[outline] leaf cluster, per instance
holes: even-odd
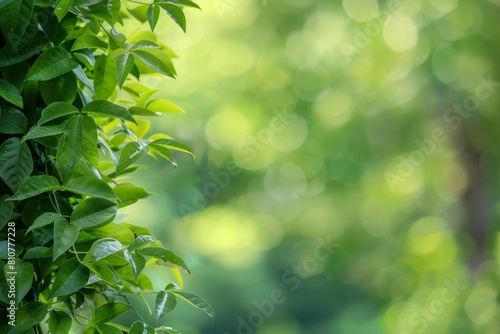
[[[162,11],[186,31],[185,7],[200,7],[188,0],[156,0],[151,3],[121,0],[0,0],[0,173],[0,325],[2,333],[70,333],[80,328],[86,333],[179,333],[174,329],[160,325],[160,319],[175,308],[179,298],[200,309],[213,318],[211,307],[201,298],[182,289],[182,280],[179,269],[189,272],[186,263],[151,235],[146,228],[120,221],[116,218],[119,209],[133,204],[150,195],[146,190],[124,179],[139,167],[138,161],[147,155],[164,159],[176,165],[173,150],[194,155],[190,148],[164,134],[148,135],[151,118],[167,113],[183,113],[182,109],[166,99],[154,98],[155,90],[141,83],[142,76],[160,74],[170,77],[177,75],[172,60],[176,56],[167,46],[161,43],[153,33]],[[150,280],[143,270],[147,265],[159,265],[172,270],[179,284],[169,283],[163,290],[154,291]],[[143,298],[147,294],[156,294],[156,302],[148,323],[128,300],[131,295]],[[116,316],[134,309],[141,319],[128,328],[113,322]],[[147,27],[129,36],[118,31],[130,20],[138,21]],[[13,303],[17,309],[14,327],[8,324],[7,309]],[[10,294],[8,280],[15,271],[15,297]],[[15,255],[8,251],[15,244]]]

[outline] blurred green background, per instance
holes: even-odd
[[[215,325],[202,313],[184,306],[166,317],[164,322],[186,334],[256,334],[500,333],[498,245],[497,236],[500,202],[498,197],[500,157],[498,147],[500,118],[497,114],[500,103],[500,45],[500,1],[445,0],[387,1],[365,0],[267,0],[199,0],[203,11],[189,10],[187,35],[165,18],[156,30],[177,55],[178,80],[150,78],[145,83],[159,87],[157,95],[175,102],[188,113],[154,119],[152,127],[192,147],[198,158],[178,155],[179,168],[149,159],[149,168],[138,172],[137,182],[155,195],[122,212],[128,221],[145,225],[188,263],[194,275],[185,278],[185,288],[206,298],[216,313]],[[173,279],[162,271],[152,271],[158,288]]]

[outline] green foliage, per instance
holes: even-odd
[[[0,151],[0,235],[5,241],[0,242],[0,308],[2,333],[70,333],[78,330],[87,333],[179,333],[170,327],[160,326],[159,320],[177,306],[177,296],[213,317],[213,312],[203,299],[184,291],[173,282],[159,292],[152,290],[152,284],[142,270],[149,265],[159,265],[173,271],[179,281],[178,267],[190,273],[185,261],[166,248],[144,228],[115,220],[118,210],[150,195],[145,189],[123,180],[122,176],[137,169],[136,163],[147,155],[164,158],[176,166],[172,151],[194,154],[188,147],[163,134],[155,134],[145,139],[150,124],[146,117],[156,117],[164,113],[184,113],[182,109],[168,100],[151,98],[156,91],[138,82],[142,76],[159,73],[171,77],[176,75],[169,48],[159,42],[150,31],[127,36],[118,31],[125,23],[134,20],[154,30],[163,11],[186,32],[185,7],[200,8],[189,0],[159,0],[149,3],[121,0],[60,0],[56,1],[28,0],[0,1]],[[155,308],[149,318],[156,320],[149,324],[142,317],[129,329],[113,322],[116,317],[134,308],[126,296],[157,294]],[[15,326],[7,324],[7,308],[13,302],[17,308]],[[15,297],[9,295],[7,280],[11,272],[15,272]],[[15,244],[15,252],[9,252],[9,243]]]

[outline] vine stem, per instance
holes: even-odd
[[[74,253],[79,262],[82,263],[82,262],[78,255],[79,251],[78,253],[73,243],[72,248]]]
[[[132,308],[134,311],[144,323],[148,323],[147,322],[140,314],[136,309],[125,295],[123,295],[123,297]]]
[[[55,190],[54,192],[53,190],[52,194],[54,198],[56,209],[59,214],[61,214],[61,212],[57,198]]]

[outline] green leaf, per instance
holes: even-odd
[[[77,78],[71,71],[62,75],[52,79],[45,81],[39,83],[40,92],[42,96],[44,102],[48,105],[54,102],[62,102],[73,103],[77,95]]]
[[[165,286],[164,290],[168,292],[168,291],[175,290],[181,290],[177,284],[172,282],[170,283],[169,283]]]
[[[32,259],[51,258],[52,258],[52,253],[51,248],[40,246],[36,247],[34,247],[27,250],[23,257],[24,260]]]
[[[119,163],[116,171],[116,175],[120,175],[125,169],[137,161],[142,157],[146,155],[148,151],[148,147],[137,141],[126,144],[121,153]]]
[[[19,107],[19,108],[23,108],[23,99],[17,88],[12,84],[4,79],[0,79],[0,96],[6,100],[7,101]]]
[[[45,318],[48,313],[48,307],[45,303],[37,302],[30,302],[23,305],[17,309],[16,314],[16,325],[7,330],[6,334],[19,334],[24,332],[30,329],[34,326],[42,322]]]
[[[154,71],[165,75],[174,78],[176,73],[172,62],[170,58],[166,53],[161,50],[154,48],[140,48],[132,50],[132,52],[137,58]]]
[[[181,108],[170,101],[163,99],[155,99],[147,103],[146,108],[154,112],[169,113],[173,113],[183,114],[187,113]]]
[[[150,145],[158,146],[159,145],[169,149],[178,151],[190,154],[190,155],[195,156],[193,151],[187,146],[174,140],[170,139],[159,139],[154,141],[149,144]]]
[[[71,317],[68,313],[61,311],[53,310],[50,312],[48,324],[50,334],[51,333],[64,334],[69,334],[71,329],[72,321]]]
[[[113,303],[108,303],[101,306],[97,308],[93,322],[94,324],[98,324],[105,323],[113,319],[119,315],[131,309],[133,307],[130,305],[118,302],[111,302]]]
[[[26,135],[22,137],[21,142],[24,142],[31,139],[35,139],[47,137],[57,136],[63,133],[64,131],[65,124],[58,124],[60,125],[44,126],[34,126],[30,129]]]
[[[84,176],[94,177],[102,180],[102,176],[97,168],[92,165],[88,160],[81,156],[80,157],[77,162],[75,168],[75,172],[77,172]]]
[[[29,43],[22,43],[16,48],[14,48],[9,44],[4,47],[0,51],[0,67],[4,67],[16,64],[28,59],[42,50],[49,42],[46,35],[40,31],[36,31],[38,32],[29,40]]]
[[[212,309],[210,305],[202,298],[192,293],[183,291],[171,291],[171,292],[188,303],[204,312],[206,314],[213,320],[214,320],[214,314]]]
[[[181,334],[180,332],[170,327],[162,326],[155,328],[155,334]]]
[[[123,288],[123,284],[111,264],[105,261],[99,261],[97,264],[84,263],[95,275],[105,283],[110,286],[117,289],[121,290]]]
[[[123,334],[123,331],[116,327],[108,324],[100,324],[96,327],[104,334]]]
[[[107,140],[102,137],[103,136],[98,136],[98,141],[102,148],[104,148],[104,149],[113,162],[115,166],[117,166],[119,161],[118,155],[116,153],[110,146]]]
[[[78,67],[72,70],[75,75],[79,81],[89,88],[90,88],[91,91],[94,91],[94,86],[93,82],[91,82],[83,70],[82,66],[80,64]]]
[[[145,245],[156,242],[157,240],[151,236],[147,235],[140,235],[132,242],[131,242],[127,248],[128,252],[132,252],[136,250]]]
[[[105,225],[112,221],[112,220],[116,214],[117,208],[117,204],[102,198],[88,198],[80,203],[74,210],[70,220],[73,224],[86,229]]]
[[[152,151],[165,159],[169,161],[176,167],[177,165],[172,153],[167,147],[153,143],[151,143],[147,145]]]
[[[105,50],[107,49],[107,44],[99,38],[93,35],[83,35],[76,40],[72,47],[71,51],[90,48],[95,49],[99,48]]]
[[[156,117],[161,115],[143,107],[134,106],[130,108],[129,107],[129,112],[132,116],[133,115],[143,116]]]
[[[78,194],[102,198],[110,200],[116,199],[116,196],[111,187],[107,183],[103,181],[93,177],[84,176],[73,179],[67,184],[61,188]]]
[[[115,68],[118,86],[121,88],[129,74],[132,69],[135,62],[135,59],[132,53],[128,53],[121,54],[116,57],[116,68]]]
[[[130,328],[129,334],[153,334],[156,332],[155,331],[153,327],[148,325],[142,321],[135,321]]]
[[[27,80],[33,80],[40,81],[49,80],[68,72],[77,67],[78,63],[72,58],[71,54],[62,47],[57,46],[47,50],[37,59],[28,73]]]
[[[160,12],[160,7],[153,3],[148,7],[147,15],[149,26],[150,24],[151,31],[154,31],[155,28],[159,18]]]
[[[186,19],[185,15],[181,9],[177,6],[172,4],[161,2],[157,4],[162,7],[165,11],[184,32],[186,32]]]
[[[58,19],[59,23],[69,11],[73,3],[73,0],[58,0],[56,4],[54,9],[54,13]]]
[[[90,275],[89,270],[86,266],[82,265],[76,258],[72,258],[71,260],[65,261],[59,269],[57,273],[52,287],[52,291],[49,298],[53,298],[63,296],[70,295],[78,291],[86,285]]]
[[[150,40],[141,40],[137,42],[131,47],[131,50],[145,48],[152,48],[161,49],[161,46],[154,42]],[[140,85],[142,84],[135,83],[131,83],[136,85]],[[148,90],[150,89],[144,86],[142,87],[144,87]]]
[[[136,251],[143,255],[155,257],[155,258],[159,259],[159,264],[163,264],[161,261],[175,265],[185,270],[190,273],[189,269],[183,260],[172,252],[167,250],[163,248],[155,247],[149,247],[147,248],[142,248]]]
[[[119,200],[118,203],[118,208],[122,208],[135,203],[140,199],[146,198],[150,195],[144,188],[136,186],[130,183],[123,183],[125,184],[120,184],[113,188],[112,190]]]
[[[33,14],[34,2],[33,0],[19,0],[12,3],[8,6],[2,9],[2,17],[9,18],[2,23],[2,27],[6,33],[5,34],[13,48],[17,48],[31,20]]]
[[[108,13],[112,16],[113,20],[113,24],[114,23],[120,19],[120,15],[119,14],[121,6],[121,1],[119,0],[107,0],[106,6]],[[123,25],[123,22],[120,23]]]
[[[28,178],[33,169],[33,163],[30,151],[26,143],[20,143],[19,138],[14,137],[6,140],[0,147],[0,178],[14,191],[18,189],[22,182]]]
[[[129,228],[121,224],[113,223],[94,229],[89,229],[85,231],[86,234],[92,236],[92,238],[86,240],[95,240],[101,238],[105,238],[111,235],[123,244],[130,244],[134,239],[134,235]]]
[[[116,78],[115,67],[107,57],[106,55],[100,55],[96,60],[94,70],[94,79],[95,91],[97,99],[102,100],[107,100],[111,95],[114,91],[117,83]]]
[[[8,107],[0,110],[0,133],[9,134],[22,134],[26,133],[28,125],[27,119],[23,113],[15,108]]]
[[[74,0],[74,4],[73,5],[77,7],[86,7],[94,5],[104,0]]]
[[[114,103],[102,100],[97,100],[89,103],[83,107],[82,112],[87,112],[96,113],[112,117],[116,117],[135,123],[137,122],[134,119],[130,114],[127,109]]]
[[[115,50],[121,48],[125,45],[126,40],[126,36],[118,32],[113,28],[109,30],[109,36],[110,46],[112,50]]]
[[[135,253],[130,253],[126,248],[124,251],[124,256],[125,258],[129,263],[131,267],[134,274],[134,278],[136,281],[138,277],[144,268],[146,264],[146,260],[145,259],[142,255]]]
[[[79,110],[71,104],[64,102],[54,102],[49,105],[44,109],[42,110],[41,117],[37,123],[39,125],[40,125],[68,115],[74,115],[80,112]]]
[[[59,141],[59,147],[56,158],[56,167],[63,178],[66,180],[70,178],[75,168],[77,161],[82,157],[89,161],[92,166],[97,166],[98,161],[97,140],[97,130],[95,122],[91,117],[83,115],[75,115],[68,120],[65,127],[65,132],[61,137]]]
[[[15,264],[15,269],[11,270],[11,268],[7,266],[4,268],[6,277],[11,276],[7,273],[11,271],[18,273],[15,276],[16,296],[15,294],[16,305],[20,305],[19,304],[30,290],[32,286],[34,274],[34,268],[31,262],[24,262],[19,259],[16,259]]]
[[[18,201],[33,197],[40,194],[45,192],[58,190],[60,186],[58,181],[55,177],[47,175],[41,175],[39,176],[34,176],[30,177],[24,181],[16,192],[9,200]]]
[[[26,233],[30,232],[34,229],[40,228],[48,225],[61,218],[62,218],[62,215],[58,213],[50,212],[44,212],[43,214],[37,217],[33,223],[28,229]]]
[[[0,231],[10,220],[13,212],[14,204],[14,203],[10,201],[6,201],[6,200],[9,196],[7,194],[3,194],[5,195],[0,196]]]
[[[67,219],[57,219],[54,224],[54,235],[53,258],[54,261],[67,251],[71,247],[72,247],[78,238],[79,234],[78,226],[72,224],[68,224]]]
[[[88,262],[97,261],[102,259],[108,256],[118,252],[124,249],[124,246],[117,240],[113,238],[103,238],[95,241],[83,260],[83,262]]]
[[[2,8],[12,3],[15,0],[0,0],[0,8]]]
[[[174,294],[170,293],[165,292],[167,291],[161,290],[163,291],[159,291],[156,297],[155,306],[155,310],[156,320],[157,324],[159,321],[165,314],[174,310],[177,304],[177,301]]]
[[[201,10],[201,8],[195,3],[189,0],[155,0],[156,3],[170,3],[175,4],[182,5],[199,9]]]

